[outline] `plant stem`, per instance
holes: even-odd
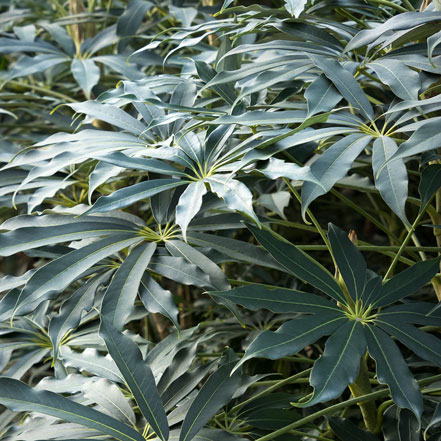
[[[306,370],[301,372],[282,380],[277,381],[275,384],[269,387],[263,391],[248,399],[243,402],[238,404],[231,409],[231,412],[236,412],[245,405],[248,404],[256,399],[261,397],[287,384],[290,384],[298,379],[307,375],[311,372],[312,368]]]
[[[354,397],[359,397],[367,394],[372,393],[372,388],[371,384],[369,380],[368,370],[365,357],[363,357],[360,362],[360,369],[359,374],[355,381],[349,387]],[[363,417],[364,422],[366,427],[370,432],[375,433],[376,425],[376,419],[377,419],[375,402],[373,401],[364,402],[358,403]]]
[[[374,400],[386,396],[390,393],[388,388],[350,399],[340,403],[338,403],[316,412],[288,425],[269,434],[254,440],[257,441],[271,441],[276,438],[308,423],[320,417],[348,407],[352,405]],[[426,385],[438,380],[441,379],[441,374],[433,376],[417,381],[420,386]]]
[[[64,94],[42,87],[34,85],[25,84],[18,81],[11,80],[7,83],[18,87],[22,87],[28,89],[33,90],[49,95],[59,98],[67,102],[75,103],[78,101]]]
[[[397,263],[399,258],[404,251],[408,243],[412,237],[415,230],[419,222],[423,216],[426,210],[422,209],[411,226],[408,230],[406,237],[402,243],[391,264],[384,277],[384,280],[387,280],[392,273]]]
[[[389,7],[396,10],[400,12],[408,12],[408,9],[405,8],[392,2],[393,1],[383,0],[369,0],[368,2],[370,3],[377,4],[377,5]]]
[[[337,264],[336,264],[328,238],[326,236],[325,232],[321,227],[319,223],[315,217],[309,209],[307,209],[306,212],[310,218],[316,229],[322,238],[332,258],[335,267],[337,268]],[[293,187],[288,179],[284,177],[283,179],[285,183],[288,187],[289,189],[296,198],[301,205],[301,197],[295,188]]]

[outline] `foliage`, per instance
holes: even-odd
[[[321,0],[246,2],[132,0],[111,2],[73,0],[3,5],[0,16],[1,90],[1,225],[0,372],[0,433],[5,440],[206,440],[215,441],[324,440],[439,440],[441,343],[440,339],[441,165],[440,108],[441,14],[438,2],[367,0],[363,2]]]

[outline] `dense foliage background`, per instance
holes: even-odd
[[[4,1],[0,2],[0,133],[0,248],[2,277],[0,287],[0,437],[7,441],[61,440],[302,441],[441,440],[441,307],[440,253],[441,249],[441,2],[388,0],[270,0],[255,4],[251,1],[118,0]]]

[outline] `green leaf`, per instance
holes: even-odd
[[[441,164],[431,164],[422,171],[420,183],[418,188],[421,199],[420,212],[424,209],[427,204],[438,190],[441,186]]]
[[[345,303],[344,296],[335,280],[326,269],[308,255],[294,245],[277,240],[270,232],[258,229],[253,226],[247,224],[247,226],[259,242],[276,260],[281,265],[291,274],[300,279],[305,281],[320,290],[327,294],[335,300]]]
[[[143,133],[146,128],[142,123],[122,110],[115,106],[107,104],[102,104],[96,101],[86,101],[81,103],[66,104],[76,112],[85,114],[89,116],[103,121],[139,136]]]
[[[318,313],[335,312],[339,313],[340,311],[334,304],[327,300],[316,295],[295,290],[285,289],[269,289],[261,285],[247,285],[227,291],[210,291],[209,294],[215,297],[220,297],[241,305],[251,310],[266,309],[278,313]]]
[[[229,289],[230,286],[226,276],[222,270],[211,260],[204,254],[188,244],[178,240],[168,240],[165,245],[171,254],[176,257],[182,257],[202,270],[210,279],[212,285],[217,289]]]
[[[408,194],[408,183],[407,170],[403,160],[399,159],[389,163],[385,168],[380,168],[384,163],[398,151],[398,147],[393,139],[387,136],[380,136],[373,142],[372,162],[372,166],[375,179],[375,185],[384,200],[399,218],[407,225],[409,225],[405,212],[405,205]]]
[[[186,184],[188,183],[185,181],[174,179],[154,179],[120,189],[108,196],[101,196],[89,210],[85,214],[110,211],[112,210],[124,208],[141,200],[148,198],[161,192],[167,190]]]
[[[421,393],[417,383],[408,368],[396,344],[385,333],[374,326],[368,325],[365,326],[365,332],[369,353],[376,362],[378,381],[389,386],[393,400],[398,406],[411,410],[415,415],[420,420],[423,408],[423,402]]]
[[[239,181],[231,178],[230,175],[216,174],[204,180],[210,185],[212,191],[217,194],[217,196],[223,199],[228,208],[241,213],[252,219],[256,224],[260,226],[260,222],[253,209],[253,197],[251,192],[246,185]]]
[[[391,88],[395,95],[404,100],[417,100],[421,86],[421,82],[419,73],[409,68],[406,64],[401,61],[392,59],[384,58],[368,63],[367,66],[373,69],[382,82],[386,84]]]
[[[147,273],[145,273],[141,280],[139,292],[140,297],[147,311],[154,313],[159,313],[171,320],[175,327],[179,330],[180,328],[178,320],[178,309],[173,300],[173,294],[168,290],[166,290]]]
[[[338,103],[342,98],[342,97],[332,84],[324,75],[320,75],[310,84],[306,90],[304,95],[307,101],[308,117],[310,117],[316,114],[333,110]]]
[[[307,2],[306,0],[285,0],[285,7],[286,9],[293,17],[298,18],[299,16],[303,11]]]
[[[152,256],[156,249],[156,243],[148,243],[140,245],[133,249],[116,272],[104,295],[101,308],[101,313],[104,320],[109,322],[118,331],[122,329],[132,310],[141,279],[149,263]]]
[[[438,325],[441,318],[441,310],[435,312],[433,309],[437,304],[419,301],[417,302],[411,302],[400,304],[381,310],[377,315],[378,319],[382,320],[395,322],[397,320],[401,322],[421,325],[436,326]]]
[[[80,248],[50,262],[36,271],[21,292],[17,297],[13,315],[18,314],[24,314],[33,310],[39,303],[49,298],[53,298],[55,294],[61,291],[93,265],[103,259],[123,249],[140,241],[141,237],[133,237],[133,234],[122,234],[103,239]]]
[[[372,107],[365,94],[356,80],[350,72],[343,68],[337,60],[309,53],[307,55],[314,63],[334,85],[344,98],[358,110],[369,121],[373,119],[374,115]]]
[[[204,181],[199,181],[190,183],[180,197],[176,209],[176,224],[180,226],[183,237],[186,242],[187,227],[191,221],[199,211],[202,205],[203,196],[206,194],[207,190]]]
[[[327,340],[324,353],[315,363],[311,373],[310,383],[314,388],[314,393],[310,400],[300,404],[296,402],[296,406],[305,407],[314,405],[318,403],[325,402],[340,396],[347,386],[355,381],[358,375],[360,367],[360,359],[365,354],[367,345],[364,333],[364,327],[359,321],[353,320],[345,323]]]
[[[15,411],[32,411],[41,413],[92,428],[102,433],[113,437],[121,441],[143,441],[143,437],[131,427],[121,423],[115,419],[95,410],[72,401],[60,395],[46,391],[39,391],[28,386],[20,381],[4,377],[0,377],[0,403]]]
[[[352,134],[336,142],[329,148],[314,162],[310,166],[312,174],[323,184],[320,186],[311,182],[304,182],[302,189],[302,217],[305,218],[306,211],[310,204],[318,197],[329,191],[337,181],[345,176],[352,165],[354,161],[367,145],[373,137],[359,134]]]
[[[164,174],[183,176],[186,176],[186,174],[169,164],[165,162],[156,159],[144,158],[130,157],[121,152],[113,152],[105,155],[99,154],[90,156],[96,159],[121,167],[147,171]]]
[[[179,441],[191,441],[195,436],[218,410],[229,402],[234,394],[241,384],[242,377],[239,371],[231,375],[235,362],[225,363],[213,373],[202,387],[189,409],[182,424]]]
[[[90,99],[90,93],[93,87],[98,83],[100,76],[100,72],[99,68],[92,59],[81,59],[75,58],[72,60],[71,67],[72,75],[80,86],[84,91],[86,95],[87,99]]]
[[[55,67],[70,60],[66,56],[54,55],[39,55],[32,57],[24,56],[16,63],[14,67],[10,72],[6,79],[9,80],[19,77],[30,75],[46,71],[48,69]]]
[[[163,441],[167,441],[169,433],[167,418],[158,392],[152,372],[148,364],[143,360],[142,355],[137,345],[127,336],[118,331],[107,319],[102,318],[100,329],[100,333],[106,344],[110,355],[117,365],[136,401],[142,414],[155,432]]]
[[[398,159],[402,159],[438,148],[441,144],[441,134],[439,130],[439,122],[437,118],[430,119],[417,129],[407,141],[400,145],[399,149],[384,163],[380,169],[380,171],[389,164],[389,163]]]
[[[130,403],[121,391],[117,385],[105,379],[101,378],[95,381],[90,381],[83,386],[82,390],[85,397],[96,403],[114,418],[127,425],[135,427],[136,419]]]
[[[256,339],[248,347],[244,356],[237,365],[236,369],[246,361],[252,358],[260,357],[275,360],[287,356],[295,354],[308,345],[312,344],[323,336],[331,334],[346,322],[347,318],[341,313],[329,312],[324,313],[322,311],[319,315],[314,315],[304,318],[297,319],[286,322],[276,331],[265,331],[258,335]]]
[[[282,268],[269,254],[255,245],[242,241],[223,236],[219,236],[211,234],[190,231],[188,235],[188,242],[201,247],[209,247],[229,257],[229,260],[235,260],[272,268],[278,269]],[[214,229],[210,224],[210,230]]]
[[[416,291],[430,281],[437,273],[440,269],[440,263],[441,257],[437,257],[437,258],[425,260],[417,263],[406,269],[386,282],[382,287],[380,295],[372,304],[376,307],[383,307],[402,299]]]
[[[94,223],[90,222],[67,223],[55,226],[45,227],[28,227],[15,229],[9,232],[0,234],[0,256],[8,256],[35,248],[53,244],[103,236],[109,236],[124,233],[135,233],[135,229],[117,223],[101,222],[97,219]]]
[[[164,255],[155,256],[149,264],[149,269],[170,279],[176,282],[188,285],[192,285],[200,287],[211,287],[210,281],[207,275],[205,274],[195,265],[186,261],[184,258]]]
[[[136,0],[131,2],[118,19],[117,24],[117,35],[122,36],[128,36],[135,35],[144,17],[147,12],[153,5],[150,1],[140,0]]]
[[[105,274],[91,279],[80,288],[74,292],[74,294],[61,305],[59,314],[51,319],[48,332],[53,345],[54,359],[57,358],[59,346],[61,341],[68,331],[76,328],[80,323],[83,312],[88,311],[91,309],[94,303],[94,296],[98,288],[110,274],[105,272]]]
[[[328,224],[328,236],[331,246],[333,255],[349,293],[354,301],[357,302],[362,296],[363,290],[365,285],[367,265],[363,256],[356,246],[352,243],[345,232],[331,223]]]
[[[332,430],[337,436],[341,441],[379,441],[377,437],[376,437],[371,433],[361,429],[350,421],[351,420],[335,417],[329,417],[328,420],[330,426]]]
[[[421,330],[400,320],[399,316],[386,321],[377,318],[375,322],[378,326],[391,335],[397,338],[402,343],[412,350],[416,354],[424,360],[430,361],[441,367],[441,340],[436,337]]]

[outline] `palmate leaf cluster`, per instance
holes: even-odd
[[[2,5],[0,18],[1,88],[1,224],[0,371],[0,434],[4,440],[205,440],[216,441],[273,440],[440,440],[439,370],[441,366],[440,315],[441,188],[440,133],[441,13],[438,2],[394,1],[271,1],[258,3],[235,1],[148,1],[87,2],[71,0],[65,4],[57,2]]]

